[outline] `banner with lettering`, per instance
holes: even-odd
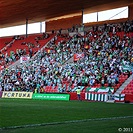
[[[49,100],[58,100],[69,101],[70,95],[68,94],[33,94],[33,97],[31,98],[36,99]]]
[[[32,97],[33,92],[26,92],[12,91],[3,91],[2,98],[22,98],[31,99]]]

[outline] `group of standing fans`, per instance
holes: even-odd
[[[100,86],[104,86],[106,84],[111,87],[112,87],[119,83],[119,76],[125,73],[130,76],[133,65],[133,32],[131,32],[133,27],[133,23],[130,23],[130,25],[127,29],[123,28],[125,33],[120,37],[120,33],[124,31],[122,30],[119,32],[114,29],[116,31],[109,31],[105,24],[103,27],[107,29],[104,32],[97,30],[87,32],[84,36],[77,34],[72,37],[68,35],[62,36],[61,34],[56,36],[50,41],[46,47],[38,51],[37,55],[33,58],[30,59],[27,63],[21,64],[11,69],[6,68],[0,72],[0,90],[11,91],[29,91],[34,92],[35,90],[38,92],[45,92],[45,87],[50,85],[53,89],[58,88],[58,92],[62,92],[71,91],[74,87],[79,86],[89,86],[93,87],[96,84],[100,84]],[[83,53],[85,55],[77,61],[69,62],[73,57],[75,53],[79,54]],[[59,43],[58,38],[63,38]],[[49,51],[48,53],[47,48]]]

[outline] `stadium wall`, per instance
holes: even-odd
[[[67,18],[64,18],[56,20],[47,21],[46,24],[46,32],[50,32],[50,31],[54,30],[57,31],[55,30],[66,29],[73,27],[71,26],[78,24],[76,25],[80,25],[82,21],[82,16],[80,15],[78,16],[71,17]]]

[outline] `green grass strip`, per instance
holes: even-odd
[[[47,123],[33,124],[24,125],[16,126],[4,127],[0,128],[0,130],[15,129],[22,128],[37,127],[41,126],[54,125],[66,124],[71,123],[78,123],[92,121],[100,121],[113,120],[120,119],[133,118],[133,116],[120,116],[118,117],[114,117],[100,118],[85,119],[81,120],[73,120],[69,121],[57,122]]]

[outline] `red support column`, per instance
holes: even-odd
[[[133,20],[133,5],[130,5],[128,11],[129,9],[129,13],[128,16],[129,20]]]

